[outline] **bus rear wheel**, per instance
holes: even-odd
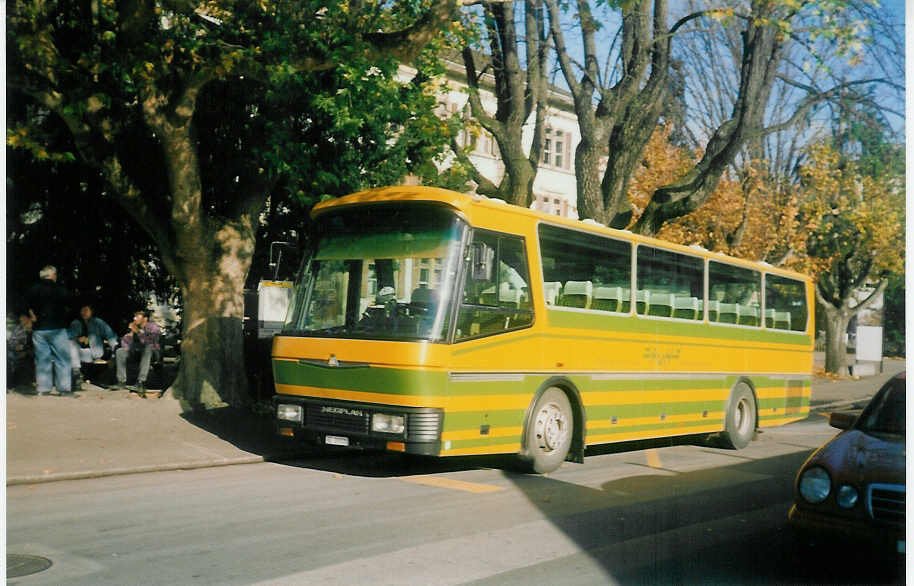
[[[567,396],[561,389],[550,387],[536,401],[525,431],[525,447],[530,469],[534,472],[541,474],[553,471],[560,467],[567,457],[572,442],[574,421],[571,405]]]
[[[755,398],[751,389],[745,382],[741,382],[736,385],[731,395],[731,399],[726,418],[724,431],[720,436],[726,445],[734,449],[744,449],[754,437],[757,423],[757,412]]]

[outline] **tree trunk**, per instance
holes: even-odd
[[[192,265],[188,262],[182,272],[186,276],[181,285],[184,302],[182,352],[181,366],[173,388],[175,396],[180,399],[186,408],[209,408],[228,405],[239,406],[250,402],[244,360],[242,324],[244,283],[251,264],[255,240],[249,231],[227,224],[209,239],[209,248],[218,250],[220,254],[215,261]]]
[[[607,223],[607,216],[603,201],[603,197],[601,189],[600,168],[600,160],[601,150],[598,143],[583,137],[576,149],[575,165],[578,205],[578,211],[580,219],[592,219],[601,223]]]
[[[186,108],[184,117],[164,116],[156,104],[165,103],[150,91],[146,112],[147,118],[161,139],[172,198],[170,222],[174,239],[167,242],[156,242],[173,264],[167,267],[180,285],[184,302],[181,365],[172,390],[185,409],[213,408],[227,405],[240,406],[250,401],[244,364],[242,323],[245,280],[252,262],[256,236],[256,217],[266,200],[266,191],[261,187],[248,186],[246,195],[238,195],[234,208],[226,213],[211,215],[204,204],[199,159],[193,136],[191,108]],[[185,101],[192,104],[197,92],[188,91]]]
[[[826,325],[826,358],[825,371],[843,376],[849,374],[847,355],[846,333],[851,317],[845,312],[825,303]]]
[[[505,166],[505,174],[499,186],[498,197],[512,204],[523,207],[528,207],[532,200],[533,184],[537,171],[523,150],[520,136],[510,136],[511,140],[517,140],[503,151],[503,162]]]

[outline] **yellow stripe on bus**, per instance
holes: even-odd
[[[496,445],[489,445],[450,449],[451,450],[441,449],[441,455],[480,455],[502,453],[517,453],[519,450],[519,445],[516,441],[515,443]]]

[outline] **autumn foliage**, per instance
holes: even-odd
[[[777,192],[762,172],[749,165],[738,177],[731,173],[725,174],[707,202],[692,213],[666,223],[656,237],[687,245],[698,245],[710,250],[754,260],[765,260],[771,255],[785,234],[791,231],[791,220],[795,215],[795,201],[793,206],[779,206]],[[634,210],[631,226],[636,223],[655,190],[676,180],[690,170],[703,154],[670,144],[671,125],[657,127],[646,148],[642,165],[632,179],[631,198]],[[778,216],[779,221],[773,222],[773,216]]]
[[[863,264],[869,264],[872,276],[903,270],[902,250],[897,244],[902,235],[903,201],[900,194],[904,191],[891,180],[862,175],[853,163],[827,145],[819,144],[809,148],[806,163],[795,178],[770,177],[758,161],[725,175],[706,203],[694,212],[666,224],[657,237],[687,245],[697,244],[710,250],[752,260],[768,262],[815,276],[824,276],[837,269],[834,263],[852,259],[863,269]],[[671,144],[668,140],[671,128],[667,125],[657,128],[647,146],[642,164],[633,178],[631,196],[635,211],[633,219],[634,224],[655,190],[683,175],[701,155]]]

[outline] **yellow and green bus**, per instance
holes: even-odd
[[[745,447],[760,427],[779,425],[808,416],[813,354],[813,296],[811,279],[801,274],[609,228],[590,221],[571,220],[480,197],[435,188],[403,186],[369,190],[318,204],[313,211],[316,236],[295,284],[285,324],[272,345],[277,433],[329,445],[375,448],[424,455],[519,454],[536,472],[551,472],[566,460],[582,461],[587,446],[640,439],[716,433],[733,448]]]

